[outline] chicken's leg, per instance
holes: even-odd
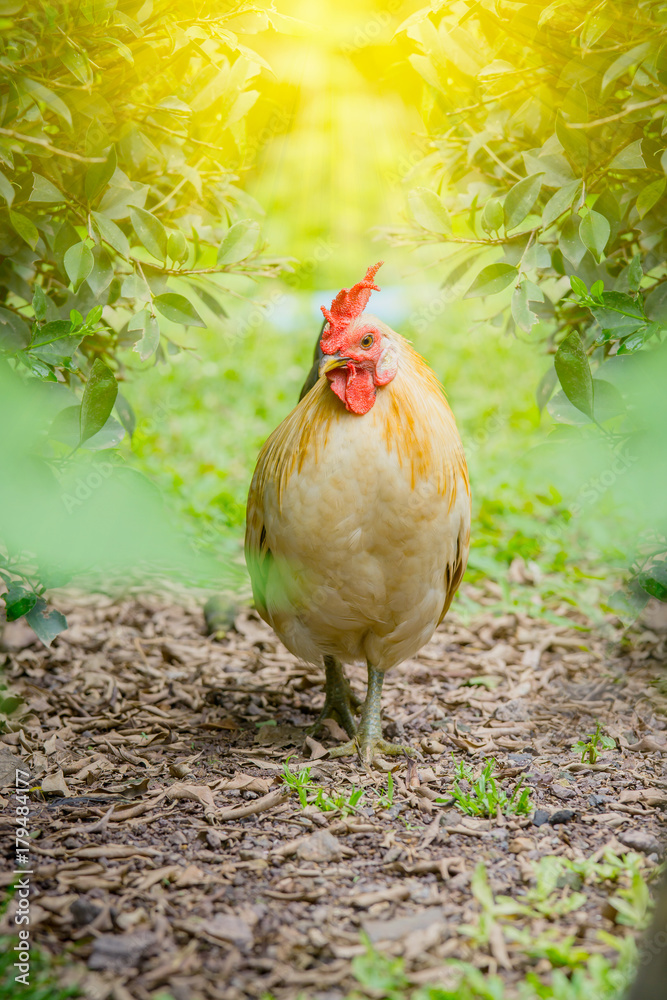
[[[383,739],[381,721],[381,697],[384,675],[384,671],[377,669],[368,663],[368,678],[367,697],[362,709],[361,719],[354,735],[350,740],[329,752],[331,758],[353,755],[357,752],[364,766],[370,767],[376,754],[398,755],[403,754],[414,755],[415,751],[412,747],[389,742]]]
[[[355,736],[357,726],[354,716],[354,711],[359,709],[360,703],[352,691],[343,671],[342,664],[332,656],[324,656],[326,681],[325,686],[325,702],[318,719],[310,729],[314,733],[325,718],[337,717],[350,738]]]

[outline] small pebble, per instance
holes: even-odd
[[[321,862],[337,860],[341,854],[341,846],[337,838],[327,830],[320,830],[306,838],[298,847],[296,852],[299,859],[303,861]]]
[[[548,822],[549,818],[549,813],[545,810],[541,809],[537,809],[534,814],[532,820],[533,825],[539,827],[543,825]]]
[[[602,805],[607,802],[611,801],[610,796],[602,794],[590,794],[588,801],[591,807],[597,807]]]
[[[618,834],[618,840],[625,846],[633,850],[648,854],[656,853],[660,854],[661,848],[655,837],[643,831],[637,830],[627,830]]]
[[[527,852],[535,848],[535,843],[531,838],[525,837],[516,837],[509,841],[508,847],[509,853],[518,854]]]
[[[568,809],[561,809],[553,813],[548,820],[551,825],[555,825],[565,823],[571,821],[575,815],[575,811]]]

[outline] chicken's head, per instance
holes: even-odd
[[[326,374],[333,391],[344,403],[348,411],[360,415],[367,413],[375,402],[377,387],[388,384],[397,373],[397,350],[375,319],[364,312],[372,291],[380,289],[373,282],[382,261],[368,268],[365,278],[349,289],[342,289],[331,303],[331,308],[321,307],[326,322],[323,330],[320,346],[325,356],[320,365],[320,375]]]

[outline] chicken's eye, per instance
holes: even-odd
[[[360,346],[364,349],[367,349],[371,347],[374,341],[374,338],[372,334],[366,334],[360,342]]]

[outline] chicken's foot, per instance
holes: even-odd
[[[315,732],[326,718],[337,718],[340,722],[349,736],[354,738],[357,728],[354,712],[359,709],[361,704],[352,691],[341,664],[332,656],[324,656],[326,681],[325,686],[325,700],[324,705],[316,722],[309,728],[309,732]]]
[[[379,753],[390,755],[415,755],[415,750],[411,747],[386,741],[382,736],[381,713],[381,700],[384,672],[368,664],[368,680],[367,697],[362,709],[361,719],[355,733],[349,741],[331,750],[328,755],[332,758],[358,754],[364,766],[370,767],[375,756]]]

